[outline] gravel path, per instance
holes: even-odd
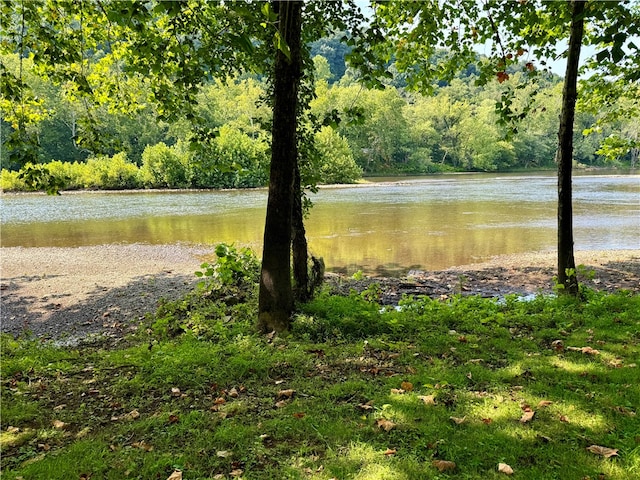
[[[213,258],[213,247],[198,247],[183,245],[136,245],[112,245],[70,248],[1,248],[0,316],[2,332],[17,335],[31,334],[43,338],[66,339],[70,342],[97,333],[118,336],[134,328],[138,319],[155,310],[161,298],[175,299],[191,289],[197,280],[194,273],[202,262]],[[555,259],[555,253],[535,253],[499,256],[486,263],[456,267],[440,272],[414,272],[405,279],[373,279],[382,284],[386,303],[393,303],[404,293],[420,295],[440,296],[454,293],[477,294],[488,296],[516,293],[526,294],[552,290]],[[576,252],[576,263],[585,265],[595,271],[594,279],[586,281],[592,287],[611,291],[622,288],[640,291],[640,249],[602,252]]]

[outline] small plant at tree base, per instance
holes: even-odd
[[[202,270],[194,272],[196,276],[204,279],[197,285],[201,288],[212,287],[213,281],[223,286],[236,286],[253,284],[257,282],[259,273],[259,262],[251,249],[247,248],[236,249],[233,245],[222,243],[216,246],[215,252],[217,259],[215,263],[211,264],[206,262],[201,265]]]

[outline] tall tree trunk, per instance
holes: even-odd
[[[558,138],[557,162],[558,166],[558,283],[564,287],[562,291],[567,294],[577,296],[579,291],[575,266],[573,233],[572,190],[573,135],[574,131],[575,106],[577,97],[577,82],[579,63],[584,27],[584,13],[586,1],[571,0],[570,4],[572,11],[572,19],[567,59],[567,65],[563,88],[562,105]]]
[[[293,303],[290,260],[291,244],[294,172],[297,159],[297,116],[298,92],[301,75],[301,47],[302,1],[272,1],[273,11],[278,13],[279,33],[287,44],[276,52],[274,79],[274,95],[270,178],[264,237],[262,267],[260,281],[259,298],[258,329],[263,332],[287,330],[290,326]],[[287,47],[289,51],[289,56],[283,52]]]
[[[293,254],[294,294],[295,300],[303,302],[308,300],[311,292],[309,283],[308,262],[308,248],[303,216],[301,178],[298,164],[296,163],[294,175],[293,200],[292,223],[292,248]]]

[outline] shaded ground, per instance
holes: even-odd
[[[212,248],[177,245],[107,245],[91,247],[65,248],[1,248],[0,316],[2,332],[17,335],[32,334],[39,337],[72,340],[96,333],[118,336],[135,327],[142,316],[155,310],[160,300],[178,298],[192,288],[196,281],[194,274],[203,260],[212,257]],[[404,278],[367,278],[357,281],[335,275],[328,275],[327,279],[337,291],[348,293],[350,289],[362,290],[374,283],[380,284],[383,303],[395,304],[403,294],[439,297],[458,293],[499,296],[511,293],[527,294],[553,291],[555,255],[551,253],[530,254],[499,256],[485,263],[456,267],[444,271],[430,272],[412,271]],[[590,274],[581,279],[590,287],[609,292],[620,288],[640,292],[640,250],[598,252],[576,252],[576,263],[585,265]]]

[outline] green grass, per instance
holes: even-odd
[[[385,310],[361,296],[337,297],[324,293],[302,309],[289,336],[270,339],[254,334],[250,326],[255,314],[255,298],[242,305],[208,304],[199,293],[162,308],[136,336],[115,345],[106,343],[74,348],[58,348],[48,343],[2,338],[2,477],[8,479],[165,479],[179,469],[185,479],[241,478],[252,479],[497,479],[507,477],[496,469],[501,462],[512,466],[515,479],[591,479],[626,480],[640,477],[640,297],[623,292],[611,295],[588,292],[585,302],[541,297],[527,303],[509,297],[504,303],[478,298],[455,298],[444,302],[427,299],[405,299],[401,311]],[[617,449],[619,455],[606,458],[587,451],[592,444]],[[433,462],[439,460],[455,462],[455,469],[440,471]],[[530,421],[520,422],[527,409],[536,412]],[[589,346],[597,352],[570,349]]]

